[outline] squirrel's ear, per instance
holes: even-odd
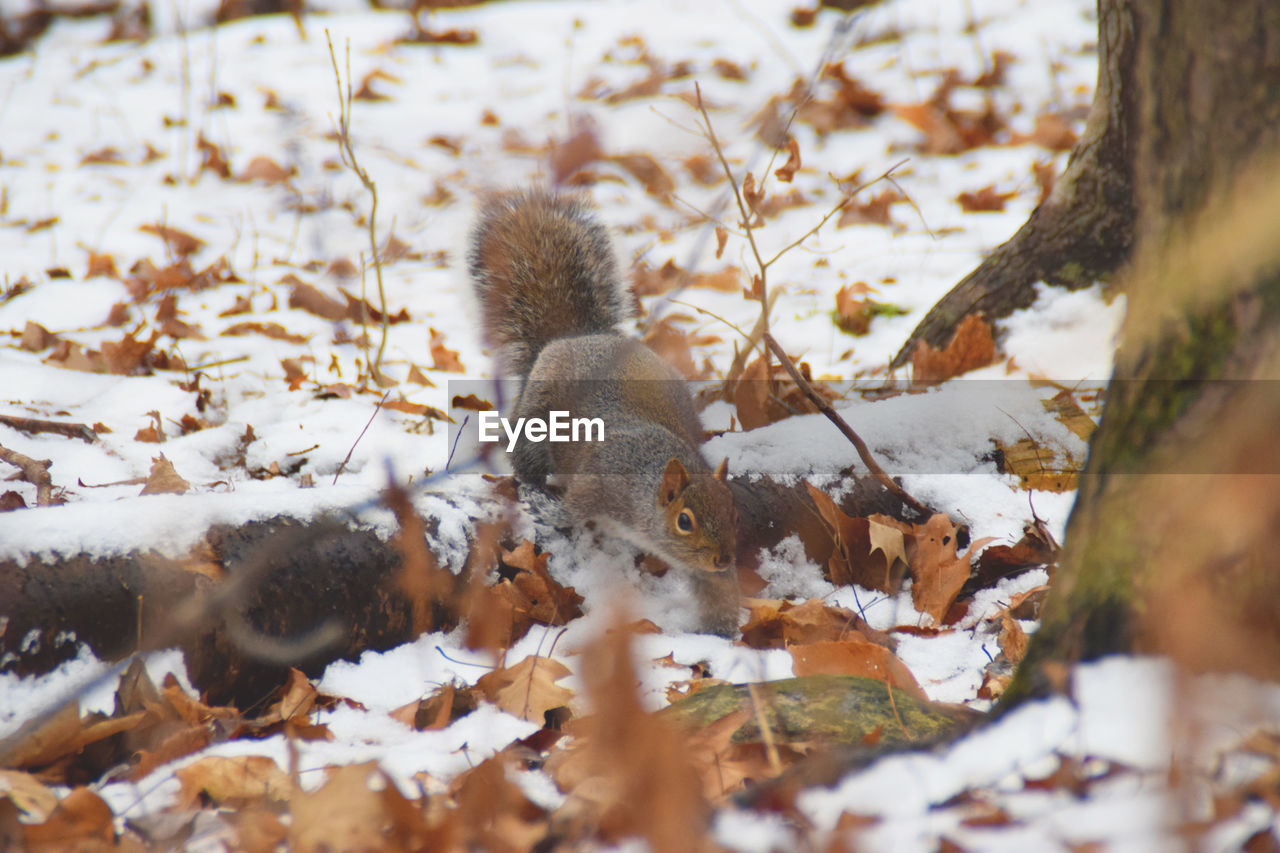
[[[682,493],[689,483],[689,476],[687,470],[678,458],[672,457],[667,464],[663,473],[659,489],[659,505],[664,506],[669,504]]]
[[[715,470],[713,475],[715,479],[723,483],[727,481],[727,458],[725,456]]]

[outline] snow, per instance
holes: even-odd
[[[620,259],[706,271],[752,267],[746,242],[732,236],[723,260],[713,260],[710,229],[690,207],[730,220],[725,192],[695,183],[680,162],[709,152],[687,102],[667,95],[608,104],[576,97],[587,86],[620,90],[644,77],[640,43],[662,62],[690,61],[734,168],[764,174],[767,155],[747,123],[763,105],[833,56],[891,104],[925,100],[950,67],[971,78],[997,50],[1016,57],[991,97],[1017,133],[1030,133],[1036,114],[1087,106],[1095,77],[1093,2],[891,0],[860,12],[849,31],[826,9],[808,30],[786,24],[793,4],[759,0],[725,2],[533,0],[435,12],[439,27],[478,30],[477,48],[396,45],[408,18],[351,0],[315,2],[303,36],[288,17],[253,18],[209,29],[212,0],[152,4],[158,36],[143,43],[102,44],[105,21],[60,19],[29,53],[0,60],[0,257],[5,257],[0,322],[0,414],[105,425],[97,443],[0,427],[0,445],[45,460],[65,505],[0,513],[0,560],[148,550],[181,557],[215,524],[348,510],[383,536],[395,528],[377,496],[389,479],[417,485],[416,506],[436,519],[450,569],[465,560],[467,516],[484,502],[479,472],[444,475],[453,436],[441,424],[376,406],[379,394],[318,399],[316,384],[353,383],[365,358],[357,327],[288,308],[290,273],[340,299],[338,286],[376,302],[374,282],[323,273],[332,260],[368,257],[367,195],[339,160],[330,132],[338,104],[325,33],[356,88],[369,72],[387,101],[354,103],[353,146],[379,187],[379,242],[393,233],[422,256],[386,265],[387,305],[412,317],[390,328],[386,372],[399,382],[391,396],[446,409],[457,390],[493,376],[461,262],[477,196],[487,189],[547,180],[545,158],[526,151],[591,120],[606,152],[651,154],[675,181],[682,204],[664,205],[615,165],[589,192],[616,239]],[[1181,678],[1162,660],[1115,657],[1074,669],[1071,694],[1028,705],[944,750],[888,758],[828,789],[804,792],[799,807],[820,833],[831,833],[845,812],[880,819],[853,834],[858,850],[934,850],[943,835],[972,850],[1056,849],[1095,840],[1119,850],[1166,850],[1182,844],[1169,773],[1175,751],[1194,743],[1192,789],[1203,807],[1214,787],[1259,771],[1232,750],[1249,731],[1280,717],[1280,690],[1240,677]],[[766,258],[805,232],[839,197],[827,175],[871,178],[907,157],[892,177],[912,201],[892,207],[894,226],[827,227],[769,268],[770,286],[783,289],[772,327],[781,344],[841,389],[885,382],[885,366],[927,309],[1024,221],[1038,199],[1031,164],[1066,160],[1032,144],[984,147],[950,157],[916,154],[917,129],[888,114],[863,128],[820,136],[806,123],[793,126],[806,164],[794,183],[813,203],[783,211],[757,234]],[[1004,361],[928,392],[868,401],[851,392],[837,407],[911,493],[967,522],[973,535],[1012,544],[1035,513],[1061,541],[1073,495],[1023,491],[992,462],[993,439],[1010,444],[1029,434],[1079,460],[1087,447],[1041,405],[1058,389],[1027,382],[1044,377],[1070,387],[1104,384],[1124,304],[1097,287],[1072,293],[1042,287],[1036,304],[1001,323]],[[421,773],[443,783],[536,727],[488,704],[441,731],[414,732],[386,715],[446,682],[474,683],[494,661],[465,650],[456,631],[329,666],[318,688],[362,703],[316,714],[336,739],[298,745],[302,779],[318,783],[321,767],[376,759],[408,796]],[[536,628],[507,655],[551,654],[576,672],[562,683],[579,690],[578,655],[614,623],[616,603],[663,629],[638,638],[634,652],[643,703],[656,710],[695,663],[728,682],[790,678],[791,657],[699,634],[687,582],[640,573],[623,547],[538,527],[555,578],[584,595],[586,615],[559,632]],[[164,244],[138,227],[161,223],[204,240],[191,262],[199,270],[223,256],[242,281],[178,295],[179,316],[203,335],[159,344],[205,370],[198,395],[182,372],[126,377],[63,369],[18,345],[28,321],[95,350],[155,318],[156,300],[132,308],[123,328],[105,324],[113,305],[134,303],[119,280],[86,274],[89,252],[110,254],[122,274],[141,258],[168,264]],[[936,636],[899,635],[898,652],[931,699],[987,707],[976,695],[997,634],[985,618],[1047,576],[1033,571],[980,592],[960,626]],[[712,439],[705,451],[737,472],[828,485],[857,455],[826,419],[813,415]],[[118,671],[84,655],[37,679],[0,675],[0,737],[79,693],[82,710],[109,710]],[[792,537],[763,559],[764,596],[818,597],[859,612],[878,629],[922,623],[909,598],[831,587]],[[120,818],[159,812],[177,795],[174,771],[206,755],[264,754],[288,765],[280,737],[222,743],[154,772],[140,786],[116,781],[97,788]],[[710,832],[720,845],[745,852],[795,847],[796,827],[774,816],[723,806]],[[830,314],[836,289],[862,280],[905,314],[876,319],[861,339],[837,331]],[[1059,755],[1124,765],[1125,771],[1079,798],[1022,784],[1051,773]],[[297,172],[287,185],[223,180],[200,168],[199,135],[224,151],[235,175],[261,155]],[[722,374],[733,355],[734,335],[718,321],[658,296],[646,310],[691,318],[685,328],[720,338],[694,350]],[[1255,802],[1202,837],[1206,849],[1231,849],[1276,816]],[[676,297],[749,329],[758,308],[735,294],[689,289]],[[142,481],[161,452],[193,486],[188,494],[139,496]],[[966,807],[948,801],[975,790],[1016,819],[990,829],[963,824]],[[964,213],[955,196],[989,185],[1017,193],[1001,213]],[[467,369],[463,375],[431,370],[427,329],[436,328]],[[279,323],[306,343],[220,333],[245,319]],[[553,807],[562,798],[547,775],[515,775],[534,801]],[[166,651],[147,660],[154,681],[173,671],[189,690],[179,655]],[[299,359],[310,381],[288,391],[281,359]],[[111,146],[123,163],[82,165],[84,156]],[[135,441],[157,411],[165,442]],[[711,72],[717,58],[747,70],[741,82]],[[3,485],[35,507],[35,487],[10,480]],[[434,388],[407,381],[411,365],[430,375]],[[708,425],[727,427],[730,409],[708,411]],[[207,427],[182,435],[183,416],[205,419]],[[259,479],[247,473],[275,465],[290,474]],[[220,316],[244,297],[252,314]],[[217,92],[232,95],[235,107],[214,108]],[[675,81],[663,93],[689,93],[690,81]]]

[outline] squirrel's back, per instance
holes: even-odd
[[[538,189],[497,194],[483,203],[470,248],[469,269],[481,305],[486,336],[491,343],[503,347],[503,369],[526,378],[543,346],[558,338],[614,332],[614,326],[632,314],[630,297],[620,281],[608,234],[592,216],[588,204],[573,197],[553,195]]]

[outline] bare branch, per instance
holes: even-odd
[[[791,378],[802,391],[854,446],[860,458],[871,474],[888,490],[914,511],[927,518],[931,513],[928,509],[889,477],[879,465],[863,440],[834,409],[826,399],[816,392],[811,383],[807,381],[774,338],[766,331],[763,336],[763,340],[787,371]]]
[[[52,502],[52,487],[51,480],[48,470],[52,463],[51,460],[35,460],[25,455],[4,447],[0,445],[0,460],[19,468],[21,472],[21,478],[37,487],[37,506],[49,506]]]

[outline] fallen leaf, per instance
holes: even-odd
[[[442,371],[463,373],[465,369],[459,358],[459,353],[444,346],[444,335],[434,328],[429,328],[429,351],[433,360],[433,369]]]
[[[282,279],[282,284],[291,279],[292,284],[288,304],[289,308],[298,308],[314,315],[333,321],[343,320],[348,314],[347,306],[330,297],[315,287],[300,280],[291,274]]]
[[[309,340],[307,336],[289,333],[284,327],[276,323],[264,323],[249,321],[236,324],[222,331],[221,336],[242,336],[252,334],[260,334],[270,338],[297,344],[305,343]]]
[[[568,704],[573,695],[572,691],[554,683],[572,672],[567,667],[554,659],[529,655],[513,666],[495,669],[480,678],[475,686],[487,699],[506,712],[540,724],[547,710]]]
[[[153,463],[149,472],[146,483],[140,495],[167,493],[182,494],[191,489],[190,483],[178,474],[170,461],[162,454],[157,458],[153,459]]]
[[[945,514],[937,513],[917,529],[914,539],[915,546],[911,555],[910,568],[914,581],[911,589],[913,603],[918,611],[929,614],[937,624],[942,625],[948,610],[971,573],[970,558],[984,545],[993,540],[989,538],[976,541],[962,554],[957,553],[956,526]]]
[[[148,224],[139,227],[140,231],[159,237],[164,241],[169,251],[181,257],[188,256],[195,253],[205,245],[204,241],[188,233],[169,226],[158,224]]]
[[[823,674],[857,675],[883,681],[921,700],[928,699],[904,663],[886,648],[857,636],[851,636],[839,641],[825,641],[789,647],[793,661],[793,671],[796,676]]]
[[[239,808],[247,806],[288,802],[293,787],[288,777],[270,757],[258,755],[208,756],[175,771],[174,775],[181,785],[176,797],[178,809],[198,808],[208,801],[219,807]]]
[[[955,198],[965,212],[996,212],[1004,210],[1006,202],[1017,195],[1016,191],[1002,193],[997,191],[992,184],[975,191],[962,192]]]
[[[292,167],[286,169],[267,156],[256,156],[249,161],[236,180],[243,182],[259,181],[269,184],[285,183],[296,174],[296,168]]]
[[[972,370],[989,365],[996,360],[995,345],[990,326],[983,316],[975,313],[966,315],[957,328],[951,340],[943,350],[937,350],[924,341],[918,343],[912,355],[912,381],[923,384],[938,383]]]

